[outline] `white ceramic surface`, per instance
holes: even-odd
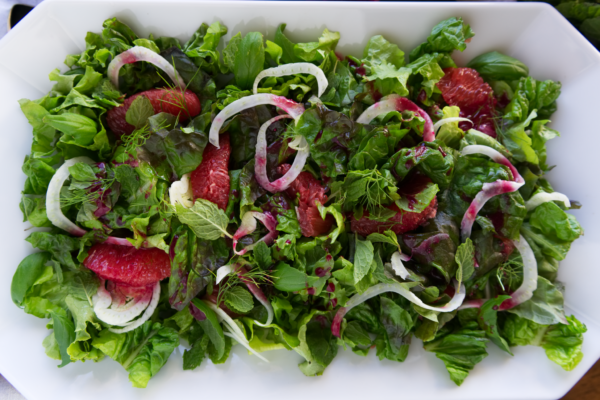
[[[600,139],[596,132],[600,97],[600,55],[556,10],[542,3],[497,4],[483,3],[243,3],[166,1],[45,1],[0,42],[0,153],[2,226],[0,236],[0,372],[28,399],[166,399],[185,398],[306,399],[310,397],[354,399],[376,398],[471,399],[557,399],[567,392],[600,356],[600,312],[595,299],[600,275],[596,260],[600,237],[600,217],[595,207],[600,191],[596,174]],[[116,15],[140,34],[171,35],[186,40],[201,22],[221,21],[230,29],[225,41],[239,31],[259,30],[271,40],[278,23],[287,22],[287,34],[295,41],[314,40],[324,27],[342,32],[338,51],[358,55],[371,35],[382,34],[407,52],[425,39],[435,23],[451,16],[463,16],[477,34],[465,52],[454,56],[459,65],[484,52],[498,49],[527,63],[534,78],[561,80],[563,89],[552,126],[563,134],[548,145],[548,162],[559,165],[549,176],[556,189],[583,203],[583,209],[573,211],[585,229],[585,236],[575,242],[560,271],[560,279],[566,283],[566,300],[569,310],[589,326],[583,347],[585,358],[573,372],[566,372],[548,360],[540,347],[516,348],[513,358],[490,345],[490,356],[478,365],[459,389],[450,380],[442,362],[423,350],[416,339],[404,364],[380,361],[372,354],[365,359],[343,350],[321,378],[305,378],[295,366],[300,360],[296,353],[281,351],[266,354],[273,361],[267,365],[237,348],[225,365],[215,366],[207,361],[195,371],[183,371],[180,348],[145,390],[131,388],[125,371],[113,361],[74,363],[58,370],[57,362],[46,357],[41,342],[46,335],[45,322],[22,312],[11,303],[9,289],[12,274],[21,259],[31,251],[17,205],[25,178],[20,169],[31,142],[31,129],[18,107],[18,98],[39,98],[52,87],[47,74],[61,64],[67,54],[81,52],[87,30],[100,32],[102,21]]]

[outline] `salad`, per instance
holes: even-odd
[[[12,301],[30,315],[48,319],[49,334],[42,343],[47,355],[65,364],[110,358],[122,365],[134,387],[146,387],[178,346],[184,345],[182,368],[191,371],[204,362],[225,363],[234,345],[242,345],[261,362],[268,362],[270,350],[287,349],[301,356],[300,371],[308,376],[321,375],[340,350],[402,362],[412,346],[422,346],[444,363],[452,380],[459,386],[495,344],[510,357],[514,346],[541,345],[549,359],[569,371],[579,363],[585,325],[564,311],[563,285],[556,279],[559,264],[583,230],[568,210],[580,205],[554,190],[544,176],[551,169],[544,144],[560,134],[548,126],[561,89],[560,82],[536,80],[522,62],[495,51],[478,56],[462,68],[453,62],[452,51],[463,51],[475,33],[461,18],[450,18],[434,26],[428,39],[407,54],[380,34],[370,38],[360,58],[335,52],[340,34],[326,29],[316,42],[294,43],[280,24],[272,42],[258,32],[234,35],[225,46],[218,47],[228,28],[217,22],[201,26],[185,44],[173,37],[140,37],[115,17],[104,22],[102,33],[87,33],[85,52],[66,57],[67,72],[51,71],[52,90],[40,100],[20,100],[21,109],[33,128],[32,148],[21,169],[27,175],[20,208],[32,232],[27,240],[37,251],[18,264],[11,286]]]

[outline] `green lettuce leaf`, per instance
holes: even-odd
[[[264,53],[263,36],[257,32],[252,32],[245,35],[240,43],[235,56],[234,69],[234,73],[237,85],[240,89],[251,89],[257,75],[263,70],[265,57]]]
[[[562,293],[558,288],[545,278],[538,276],[537,283],[537,287],[533,294],[532,298],[508,310],[509,312],[543,325],[549,325],[559,323],[566,323],[566,318],[564,312],[564,297]]]
[[[113,333],[108,330],[103,330],[98,337],[93,339],[92,345],[114,360],[120,363],[129,372],[129,379],[134,387],[145,388],[151,378],[159,372],[175,349],[179,344],[179,338],[177,333],[174,329],[162,326],[161,323],[148,321],[135,330],[122,334]]]
[[[468,39],[472,38],[474,34],[469,25],[463,23],[461,18],[452,17],[435,25],[426,41],[410,52],[410,60],[413,61],[425,54],[430,53],[449,53],[455,50],[464,51],[466,48],[466,43]]]
[[[484,79],[493,81],[502,80],[512,81],[522,78],[527,78],[529,74],[529,70],[527,66],[519,60],[496,51],[485,53],[471,60],[466,67],[475,69]]]
[[[477,323],[470,323],[469,325],[442,336],[424,345],[425,350],[436,353],[436,356],[443,361],[448,371],[453,382],[460,386],[466,378],[471,370],[488,355],[486,348],[487,341],[485,332],[477,329]]]

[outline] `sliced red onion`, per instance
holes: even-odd
[[[156,282],[153,289],[152,296],[150,303],[140,318],[126,325],[122,328],[110,328],[109,331],[116,333],[124,333],[135,329],[151,318],[157,306],[159,301],[161,288],[160,286],[160,282]]]
[[[444,124],[454,122],[459,122],[466,121],[472,123],[473,123],[470,119],[461,117],[449,117],[440,120],[433,125],[433,129],[436,134],[438,131]]]
[[[255,177],[260,186],[271,193],[279,192],[287,189],[290,185],[298,176],[301,172],[310,153],[308,144],[305,138],[300,135],[293,140],[297,142],[298,149],[299,148],[291,168],[287,171],[285,175],[271,183],[267,175],[267,153],[266,130],[271,124],[283,118],[292,118],[287,115],[282,115],[273,118],[263,124],[259,130],[257,137],[257,141],[255,157]]]
[[[234,320],[224,311],[213,303],[205,301],[208,307],[215,312],[219,320],[225,323],[225,326],[229,332],[224,332],[224,336],[225,335],[234,339],[243,346],[249,351],[264,361],[268,363],[269,361],[257,352],[251,347],[249,342],[240,328]]]
[[[394,252],[391,258],[391,266],[394,271],[399,278],[406,279],[410,275],[408,271],[402,262],[403,261],[407,261],[411,258],[399,252]]]
[[[73,158],[65,161],[57,170],[50,181],[46,195],[46,210],[48,218],[53,225],[75,236],[81,237],[87,233],[87,231],[79,227],[64,216],[61,209],[60,202],[60,192],[64,183],[70,176],[69,168],[78,163],[95,164],[95,162],[87,157],[83,156]],[[110,244],[114,244],[126,246],[134,246],[127,239],[112,237],[109,236],[105,242]]]
[[[435,140],[435,133],[433,123],[428,114],[411,101],[403,97],[393,94],[383,98],[381,101],[376,103],[371,106],[360,115],[356,122],[363,124],[369,124],[375,117],[394,111],[404,112],[402,111],[410,111],[418,113],[425,121],[423,137],[423,141],[428,142]]]
[[[473,224],[476,218],[478,213],[488,200],[495,196],[516,191],[524,184],[524,180],[509,160],[497,151],[487,146],[479,145],[471,145],[465,147],[462,151],[462,155],[477,154],[487,155],[495,162],[508,167],[512,173],[514,181],[512,182],[500,180],[490,183],[484,183],[481,191],[476,196],[470,205],[465,214],[461,223],[461,234],[462,240],[466,240],[470,236]]]
[[[530,299],[537,287],[537,277],[538,279],[537,262],[534,253],[522,234],[518,240],[513,240],[513,243],[521,255],[523,262],[523,283],[516,291],[511,294],[511,298],[506,300],[499,306],[498,311],[504,311],[510,309]],[[464,302],[458,309],[475,308],[479,308],[489,299],[477,299]],[[562,323],[567,324],[566,318]]]
[[[259,242],[263,241],[268,245],[272,244],[276,238],[278,233],[276,228],[278,223],[276,219],[268,212],[261,213],[253,211],[249,211],[244,214],[241,222],[242,222],[240,226],[233,236],[233,249],[235,254],[239,255],[243,255],[250,250]],[[256,229],[256,220],[260,220],[269,231],[269,233],[255,243],[245,247],[245,248],[238,252],[236,249],[239,239],[255,231]]]
[[[267,321],[263,324],[258,321],[255,321],[255,324],[259,325],[264,327],[269,325],[273,322],[274,312],[272,306],[267,297],[261,289],[250,279],[245,277],[245,274],[249,271],[244,267],[238,268],[238,275],[240,278],[246,285],[250,291],[254,296],[266,309],[268,314],[267,317]]]
[[[276,67],[267,69],[260,72],[255,79],[253,87],[253,93],[257,95],[258,89],[258,85],[261,80],[266,77],[278,77],[299,74],[308,74],[312,75],[316,78],[318,86],[318,97],[322,96],[328,85],[328,81],[322,70],[318,67],[310,63],[302,63],[297,63],[287,64]]]
[[[92,302],[94,307],[94,311],[98,319],[110,325],[126,325],[143,312],[148,306],[152,297],[152,290],[147,291],[139,297],[131,300],[122,305],[117,305],[105,287],[105,281],[102,280],[97,292],[92,298]]]
[[[135,46],[118,55],[112,60],[108,67],[107,72],[109,79],[118,90],[119,86],[119,71],[122,66],[140,61],[144,61],[152,64],[165,72],[169,77],[181,90],[185,90],[186,86],[184,81],[182,79],[176,72],[173,66],[168,61],[158,54],[147,48],[139,46]]]
[[[570,208],[571,204],[569,198],[565,195],[561,193],[557,192],[547,193],[543,192],[539,192],[530,198],[525,204],[527,211],[530,211],[534,209],[538,206],[546,202],[554,201],[563,202],[566,208]]]
[[[269,94],[256,94],[247,96],[233,102],[220,111],[213,121],[209,133],[209,142],[219,149],[219,132],[225,121],[232,117],[243,110],[265,104],[273,105],[282,109],[293,118],[297,121],[304,111],[304,107],[300,104],[281,96]]]
[[[455,291],[454,297],[445,305],[440,307],[431,306],[426,304],[412,292],[400,283],[382,283],[372,286],[363,293],[355,295],[347,302],[345,307],[340,308],[337,312],[331,326],[332,332],[336,337],[340,337],[340,332],[342,321],[346,313],[356,306],[364,302],[369,299],[386,292],[393,292],[399,294],[418,306],[429,310],[441,312],[450,312],[456,310],[462,303],[465,297],[465,290],[463,285],[458,286],[458,282],[454,281]]]

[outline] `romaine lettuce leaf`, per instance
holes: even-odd
[[[487,341],[485,332],[478,329],[476,322],[471,322],[465,326],[448,333],[442,334],[432,342],[429,342],[424,345],[425,350],[430,351],[435,353],[437,357],[443,361],[450,375],[450,378],[459,386],[463,383],[471,370],[488,355],[486,348]]]
[[[162,326],[160,323],[148,321],[135,330],[122,334],[113,333],[108,330],[103,330],[98,337],[93,339],[92,345],[114,360],[120,363],[129,372],[129,379],[134,387],[145,388],[151,377],[157,374],[164,365],[171,354],[179,344],[179,338],[177,333],[174,329]]]

